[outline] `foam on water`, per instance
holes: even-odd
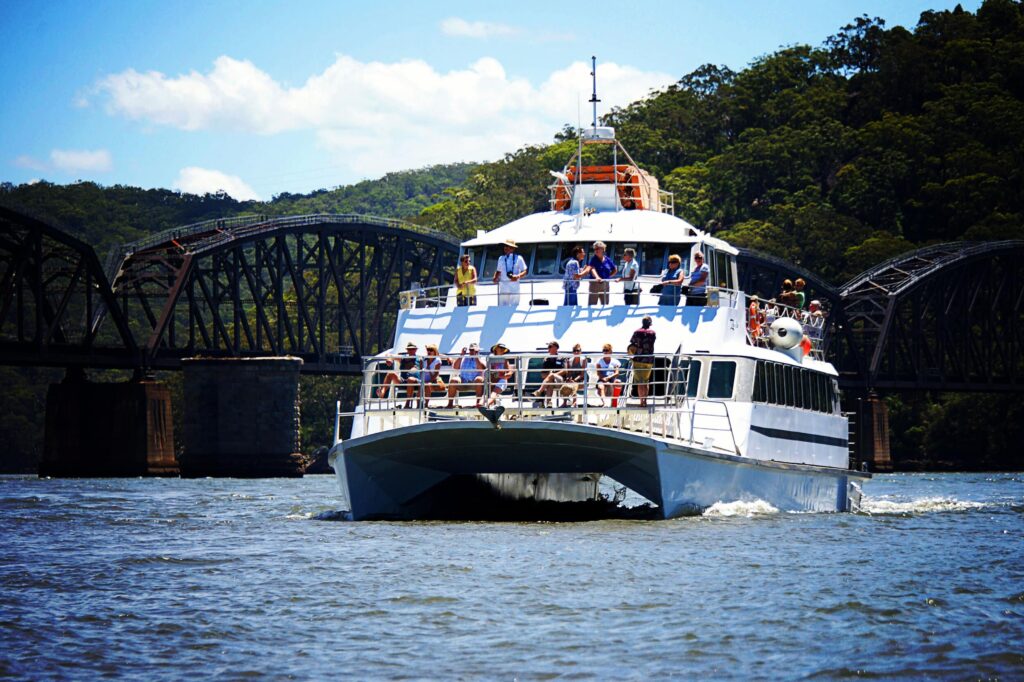
[[[984,508],[990,505],[978,502],[957,499],[948,497],[934,496],[902,501],[880,498],[876,499],[866,496],[862,499],[861,512],[874,515],[889,514],[910,514],[940,512],[951,512],[966,511]]]
[[[735,516],[752,517],[756,515],[760,515],[777,514],[779,510],[767,502],[762,500],[755,500],[753,501],[739,501],[727,502],[719,501],[709,507],[703,512],[703,516],[708,517],[731,517]]]

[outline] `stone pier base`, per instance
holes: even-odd
[[[303,475],[306,460],[300,453],[300,433],[298,380],[302,359],[286,357],[280,358],[230,359],[193,358],[184,360],[184,403],[183,408],[184,448],[180,461],[181,477],[299,477]]]
[[[167,387],[156,381],[136,380],[124,383],[89,383],[80,371],[69,370],[64,382],[49,386],[47,401],[43,455],[39,467],[39,476],[68,477],[106,477],[173,476],[178,474],[178,465],[175,458],[170,393]]]

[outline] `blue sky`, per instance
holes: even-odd
[[[547,142],[563,123],[576,121],[579,101],[589,97],[589,55],[598,55],[601,106],[624,105],[710,61],[736,70],[781,46],[802,43],[816,45],[861,14],[882,17],[890,25],[914,26],[922,10],[952,8],[956,2],[904,0],[897,2],[780,1],[603,3],[324,2],[17,1],[0,2],[0,149],[0,180],[22,183],[41,178],[62,183],[83,180],[198,191],[226,190],[239,198],[269,198],[283,191],[304,192],[434,163],[494,159],[527,143]],[[961,2],[972,12],[980,1]]]

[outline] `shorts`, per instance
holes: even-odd
[[[479,380],[482,380],[482,370],[469,370],[464,372],[460,370],[460,373],[458,377],[459,381],[463,383],[469,383],[471,384]]]
[[[634,383],[645,384],[649,382],[652,373],[653,363],[640,362],[634,361],[632,364]]]
[[[497,381],[492,383],[492,392],[502,393],[506,390],[508,383],[507,378],[502,378]]]

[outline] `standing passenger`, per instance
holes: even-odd
[[[681,266],[681,257],[676,254],[671,254],[668,259],[668,268],[661,277],[662,287],[658,303],[659,306],[678,306],[680,299],[680,295],[681,287],[685,277],[685,273]]]
[[[706,263],[704,263],[704,255],[699,251],[693,255],[694,265],[691,274],[687,296],[686,305],[701,306],[707,306],[707,286],[709,279],[709,269]]]
[[[616,274],[617,268],[611,258],[606,256],[606,246],[604,242],[598,241],[593,244],[594,254],[585,268],[581,271],[581,275],[591,274],[592,280],[589,285],[588,305],[609,304],[609,285],[608,280]]]
[[[518,305],[520,298],[520,287],[519,282],[527,273],[527,266],[522,256],[515,253],[517,246],[513,240],[506,240],[503,244],[503,255],[499,258],[493,281],[498,284],[498,305],[503,306],[509,306],[514,307]]]
[[[572,249],[572,257],[566,261],[565,269],[565,273],[563,277],[563,287],[565,294],[563,305],[568,306],[574,306],[578,305],[578,295],[579,281],[581,277],[581,264],[585,255],[584,248],[577,246]]]
[[[458,306],[469,306],[476,305],[476,284],[478,280],[476,268],[471,263],[471,259],[469,254],[463,254],[460,258],[460,264],[456,271],[457,303]]]
[[[805,280],[802,278],[797,278],[794,283],[796,308],[802,311],[806,306],[806,295],[804,291],[806,284]]]
[[[623,264],[621,275],[618,280],[623,282],[624,298],[625,305],[638,305],[639,301],[639,285],[637,279],[639,275],[639,265],[635,259],[635,250],[632,248],[625,248],[623,255]]]
[[[632,367],[633,371],[633,382],[637,389],[641,407],[646,407],[649,393],[649,384],[654,363],[654,347],[656,339],[656,333],[651,328],[653,319],[649,316],[645,316],[642,320],[642,327],[634,332],[630,341],[631,352],[633,353]]]

